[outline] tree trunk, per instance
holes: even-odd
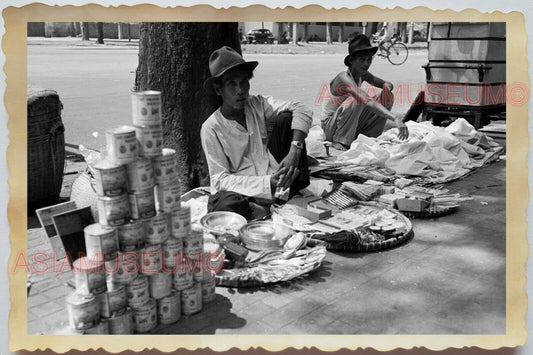
[[[341,43],[343,42],[344,32],[344,23],[340,23],[339,25],[338,36],[338,42]]]
[[[81,22],[81,28],[82,40],[87,41],[90,39],[89,32],[89,23],[87,22]]]
[[[119,22],[117,25],[118,37],[118,39],[123,39],[123,23]]]
[[[136,91],[151,90],[161,91],[162,99],[162,115],[164,134],[164,146],[175,149],[177,154],[177,162],[182,193],[196,187],[209,185],[208,171],[200,140],[200,129],[203,122],[221,103],[216,95],[205,90],[203,86],[205,79],[209,77],[208,60],[211,53],[223,45],[229,46],[242,53],[238,36],[238,23],[192,23],[175,22],[171,23],[142,23],[140,27],[139,52],[139,63],[137,68],[134,88]]]
[[[296,45],[298,42],[298,23],[296,22],[294,22],[292,28],[292,43]]]
[[[101,22],[97,22],[97,43],[102,44],[104,44],[103,25],[103,23]]]
[[[303,30],[302,41],[306,43],[310,42],[309,41],[309,23],[305,22],[303,26]]]
[[[331,36],[332,30],[332,26],[330,22],[327,22],[326,25],[326,44],[332,44],[332,40]]]

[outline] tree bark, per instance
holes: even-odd
[[[332,40],[331,36],[332,30],[332,26],[330,22],[327,22],[326,25],[326,44],[332,44]]]
[[[309,41],[309,23],[305,22],[303,26],[303,30],[302,41],[306,43],[310,42]]]
[[[96,27],[97,25],[97,43],[102,44],[104,44],[103,25],[103,23],[101,22],[97,22]]]
[[[81,22],[81,28],[82,40],[87,41],[90,39],[89,32],[89,23],[87,22]]]
[[[344,23],[340,23],[339,25],[338,36],[338,42],[341,43],[343,42],[344,32]]]
[[[164,134],[164,146],[176,150],[179,178],[182,193],[196,187],[209,185],[208,171],[200,140],[200,129],[203,122],[221,103],[215,94],[204,89],[203,82],[209,77],[208,60],[211,53],[223,45],[229,46],[241,53],[237,23],[190,23],[176,22],[174,23],[142,23],[140,27],[139,54],[139,63],[137,68],[134,88],[136,91],[151,90],[161,91],[162,101],[162,115]]]
[[[294,22],[292,28],[292,43],[296,45],[298,42],[298,23],[296,22]]]

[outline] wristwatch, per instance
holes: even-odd
[[[303,149],[303,143],[299,141],[292,141],[291,144],[292,145],[299,149]]]

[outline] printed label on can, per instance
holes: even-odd
[[[156,184],[168,184],[172,182],[176,181],[177,177],[176,162],[175,156],[177,152],[173,149],[169,148],[162,148],[162,155],[152,159],[154,171],[155,180]]]
[[[171,236],[178,238],[185,238],[190,234],[191,230],[191,214],[189,206],[181,205],[180,209],[175,210],[170,213],[170,232]]]
[[[134,127],[128,126],[123,126],[112,129],[106,131],[106,145],[109,158],[115,163],[124,164],[132,162],[138,157],[139,149]]]
[[[127,191],[127,175],[125,166],[113,164],[105,161],[102,161],[94,164],[93,168],[95,179],[95,189],[98,196],[107,196],[112,197],[121,195]]]
[[[144,222],[140,220],[136,220],[119,227],[118,226],[118,231],[119,249],[122,251],[129,251],[137,249],[142,246],[144,240],[145,230],[145,226]]]
[[[125,252],[118,252],[116,260],[106,263],[106,272],[109,276],[109,280],[114,283],[121,284],[127,284],[135,280],[138,274],[140,268],[139,251],[129,251]]]
[[[169,215],[165,213],[160,213],[155,216],[147,220],[146,221],[146,227],[145,242],[149,244],[160,244],[164,242],[168,239],[170,235],[169,230]]]
[[[109,334],[109,325],[107,320],[105,319],[100,318],[100,320],[97,325],[91,328],[81,331],[81,334],[86,335],[102,335]]]
[[[201,283],[202,291],[202,304],[206,304],[213,301],[216,297],[216,279],[213,274],[213,276],[211,277],[204,277],[204,279]]]
[[[181,208],[180,195],[180,186],[178,182],[172,182],[165,185],[155,185],[156,207],[158,211],[163,212],[171,212]]]
[[[191,261],[198,257],[202,258],[203,252],[203,231],[197,230],[191,230],[190,234],[183,239],[183,247],[184,253]]]
[[[169,324],[175,323],[180,319],[181,313],[181,295],[179,291],[173,290],[169,296],[159,299],[158,302],[158,308],[157,310],[159,323],[164,325]]]
[[[73,269],[76,288],[76,291],[81,294],[97,294],[106,291],[106,275],[104,266],[104,262],[101,258],[97,257],[94,259],[88,259],[86,256],[75,260],[73,264]]]
[[[162,245],[162,256],[163,260],[162,263],[165,269],[175,271],[180,264],[183,250],[183,243],[182,239],[168,238]]]
[[[69,316],[69,323],[72,328],[84,330],[95,326],[98,322],[100,316],[99,313],[99,305],[97,300],[94,296],[77,294],[76,292],[67,297],[66,301],[67,303],[67,309]]]
[[[126,307],[127,305],[126,291],[124,285],[118,285],[111,289],[96,296],[99,301],[100,308],[100,312],[101,316],[109,318],[114,313]]]
[[[149,286],[151,298],[158,299],[168,296],[171,293],[172,289],[173,278],[172,273],[163,272],[159,272],[154,274],[149,275]]]
[[[141,256],[140,254],[141,262],[141,267],[140,272],[144,274],[152,274],[156,273],[160,271],[162,267],[162,250],[160,244],[156,244],[154,245],[146,245],[141,251]]]
[[[97,222],[84,228],[84,236],[87,258],[91,259],[98,258],[101,260],[111,260],[115,258],[118,250],[118,235],[116,229],[100,225]]]
[[[105,226],[120,226],[125,224],[129,221],[130,217],[130,206],[128,196],[126,193],[119,196],[113,197],[98,197],[97,202],[98,213],[99,219],[99,223]]]
[[[161,126],[157,125],[153,126],[136,126],[136,136],[139,143],[140,150],[139,155],[146,157],[156,157],[162,155],[163,134],[163,130]]]
[[[131,212],[131,215],[134,219],[145,218],[143,219],[150,218],[156,215],[154,189],[149,187],[148,189],[140,191],[135,191],[128,194]]]
[[[147,277],[143,275],[138,275],[137,278],[130,283],[125,285],[126,289],[126,293],[128,305],[134,308],[143,304],[147,302],[149,298],[149,283]]]
[[[144,190],[149,188],[153,188],[155,182],[154,177],[153,166],[152,161],[148,158],[140,157],[136,160],[126,165],[127,173],[127,178],[129,191],[133,191]]]
[[[173,286],[175,290],[181,291],[189,288],[193,286],[193,276],[191,270],[190,272],[186,265],[185,267],[178,267],[174,273],[173,274]]]
[[[162,123],[161,118],[161,92],[152,90],[149,91],[133,92],[131,97],[132,99],[132,118],[133,124],[141,126],[146,125],[159,125]]]
[[[192,287],[185,290],[181,291],[181,302],[182,314],[187,315],[191,315],[199,312],[202,308],[202,298],[201,283],[195,282]]]
[[[109,327],[109,334],[134,334],[134,329],[133,314],[132,309],[128,307],[121,312],[115,313],[112,317],[108,319]]]
[[[133,315],[135,326],[135,333],[144,333],[149,331],[154,328],[157,324],[157,304],[155,300],[150,298],[146,303],[138,307],[133,309]]]

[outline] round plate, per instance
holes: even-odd
[[[240,229],[240,235],[242,240],[246,247],[254,251],[265,250],[277,250],[282,249],[287,239],[292,235],[293,231],[288,227],[268,221],[259,221],[255,222],[252,222],[245,225]]]
[[[200,221],[201,226],[211,233],[217,235],[228,234],[237,234],[240,228],[246,224],[247,220],[242,216],[236,213],[227,211],[217,211],[208,213],[201,218]]]

